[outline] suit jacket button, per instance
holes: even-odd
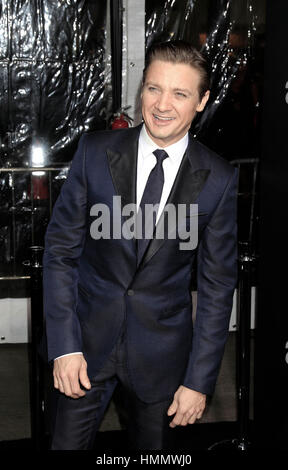
[[[127,292],[128,296],[133,296],[134,294],[134,290],[130,289],[129,288]]]

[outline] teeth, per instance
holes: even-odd
[[[173,120],[173,118],[171,117],[163,117],[156,115],[154,115],[155,118],[161,120],[170,121],[168,120]]]

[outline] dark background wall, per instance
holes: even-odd
[[[255,390],[255,416],[259,440],[270,448],[287,450],[288,420],[288,325],[287,304],[288,226],[286,222],[287,215],[288,189],[287,181],[288,171],[288,143],[287,139],[288,105],[287,91],[288,75],[288,50],[285,18],[288,14],[288,3],[284,0],[276,2],[268,2],[267,15],[267,45],[265,63],[263,140],[263,151],[261,163],[260,182],[259,273],[257,326],[256,333]]]

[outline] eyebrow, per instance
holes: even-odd
[[[189,90],[188,89],[174,88],[173,91],[176,92],[180,92],[185,93],[192,96],[192,92]],[[160,88],[161,90],[161,86],[159,84],[152,82],[147,82],[146,81],[145,86],[153,86],[157,88]]]
[[[177,89],[173,89],[173,91],[185,93],[191,95],[192,95],[191,91],[187,89],[175,88]]]

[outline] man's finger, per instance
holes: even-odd
[[[193,424],[195,422],[196,418],[195,413],[189,411],[182,415],[183,416],[181,421],[180,421],[178,425],[181,426],[187,426],[189,424]]]
[[[170,416],[171,416],[176,413],[177,409],[177,405],[173,403],[172,404],[169,408],[167,412],[167,415]]]
[[[194,424],[197,418],[197,414],[195,413],[193,413],[190,417],[188,421],[189,424]]]
[[[58,380],[55,374],[53,375],[54,379],[54,387],[57,389],[59,389],[59,385]]]
[[[202,417],[203,413],[203,411],[198,411],[200,412],[195,411],[190,417],[188,421],[189,424],[194,424],[196,420],[200,419]]]
[[[170,416],[176,413],[177,411],[178,406],[178,402],[174,398],[169,408],[168,407],[167,415]]]
[[[86,389],[90,389],[91,388],[91,384],[87,374],[87,367],[85,363],[81,368],[79,374],[79,378],[80,382]]]
[[[78,383],[71,386],[72,395],[70,396],[73,398],[79,398],[85,396],[86,392],[83,390],[81,388],[78,381]]]
[[[62,382],[59,378],[58,383],[58,388],[61,393],[65,393],[64,391],[64,387]]]
[[[179,423],[181,423],[183,418],[183,414],[182,414],[178,412],[177,412],[173,419],[170,423],[169,425],[172,429],[173,428],[177,426],[181,424]]]
[[[66,395],[67,396],[72,396],[72,392],[70,384],[70,382],[67,376],[60,376],[60,391]]]
[[[73,398],[78,398],[83,397],[86,393],[85,391],[81,389],[79,379],[80,381],[80,372],[79,370],[79,375],[78,377],[78,373],[75,372],[69,376],[68,377],[70,382],[71,396]]]
[[[64,393],[64,387],[62,381],[58,372],[57,369],[55,369],[54,374],[54,387],[60,391],[62,393]]]
[[[189,410],[184,414],[183,419],[181,423],[181,426],[185,426],[189,424],[193,424],[195,422],[196,418],[196,412],[193,408]]]

